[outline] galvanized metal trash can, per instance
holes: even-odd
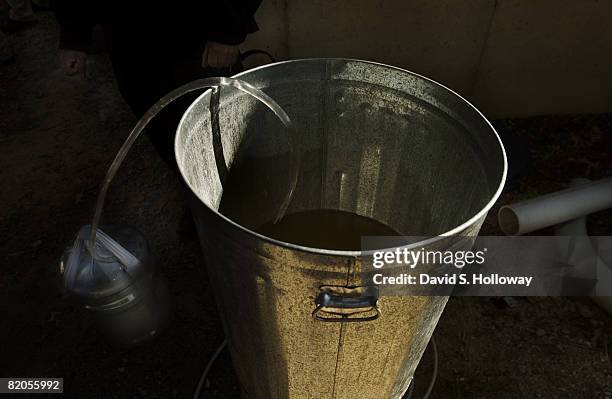
[[[212,91],[206,91],[185,112],[176,134],[175,153],[181,174],[194,195],[194,211],[212,288],[221,314],[233,362],[245,397],[253,399],[300,398],[400,398],[408,387],[414,371],[446,303],[447,297],[380,297],[377,303],[382,316],[370,321],[328,323],[312,318],[323,286],[359,287],[365,284],[361,280],[362,260],[360,252],[307,248],[263,236],[253,231],[274,217],[292,183],[292,161],[296,147],[300,157],[297,184],[286,214],[311,209],[336,209],[349,211],[381,221],[403,235],[426,235],[438,237],[426,247],[457,246],[456,236],[476,236],[483,220],[500,193],[505,180],[506,159],[503,147],[493,128],[477,110],[458,95],[431,80],[400,69],[376,63],[342,59],[307,59],[270,64],[235,76],[264,91],[284,108],[296,126],[292,137],[271,112],[250,96],[224,87],[217,99],[219,113],[211,119]],[[244,168],[241,184],[223,185],[232,168]]]

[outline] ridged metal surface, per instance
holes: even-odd
[[[379,301],[382,317],[366,323],[322,323],[311,318],[320,285],[360,286],[368,282],[361,281],[362,261],[360,253],[303,248],[256,235],[252,230],[273,219],[292,182],[291,143],[300,155],[297,185],[287,213],[323,208],[349,211],[381,221],[404,235],[439,236],[452,231],[453,235],[428,244],[427,248],[467,247],[473,240],[459,240],[458,236],[475,236],[491,204],[498,196],[505,177],[506,159],[497,135],[482,115],[457,95],[427,79],[396,68],[362,61],[335,59],[309,59],[273,64],[238,75],[244,80],[267,93],[285,109],[295,125],[293,137],[270,112],[252,98],[230,89],[221,89],[217,136],[210,124],[210,92],[205,93],[188,109],[177,131],[175,152],[184,179],[193,192],[194,211],[210,278],[242,389],[249,398],[399,398],[405,392],[448,297],[382,297]],[[218,170],[229,170],[228,180],[221,181]]]

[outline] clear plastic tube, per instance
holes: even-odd
[[[108,170],[99,192],[91,225],[91,233],[87,243],[87,247],[93,258],[97,258],[95,248],[96,236],[105,200],[109,186],[132,146],[149,122],[164,108],[179,97],[196,90],[208,88],[216,88],[224,86],[233,87],[255,98],[266,106],[274,113],[293,136],[291,121],[287,114],[275,101],[262,91],[247,83],[238,79],[225,77],[213,77],[196,80],[186,84],[168,93],[153,105],[136,124],[119,150]],[[295,162],[292,184],[277,216],[276,222],[282,217],[290,201],[297,182],[298,162]],[[292,153],[296,156],[295,147],[292,139]]]

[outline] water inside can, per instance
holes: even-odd
[[[279,155],[272,157],[252,157],[246,150],[244,155],[239,154],[224,180],[223,191],[219,211],[234,221],[265,236],[278,240],[307,247],[332,250],[361,251],[361,239],[365,236],[399,236],[398,232],[380,221],[348,211],[333,209],[311,209],[282,213],[277,217],[281,201],[286,197],[286,191],[292,182],[278,177],[279,165],[291,165],[289,154]]]
[[[361,238],[367,236],[400,236],[398,232],[382,222],[350,211],[326,208],[302,209],[295,209],[287,213],[281,205],[286,198],[288,191],[293,189],[297,172],[290,169],[300,164],[291,158],[296,154],[286,153],[270,155],[254,154],[259,143],[255,140],[247,140],[238,151],[231,167],[223,177],[223,193],[219,207],[219,212],[245,227],[273,239],[312,248],[348,251],[360,251],[362,245]]]
[[[261,234],[279,240],[308,247],[333,250],[356,251],[361,250],[361,239],[365,236],[398,236],[399,234],[391,228],[383,223],[374,219],[346,211],[330,209],[313,209],[286,215],[276,223],[270,222],[263,225],[255,230]]]

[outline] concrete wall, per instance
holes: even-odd
[[[342,0],[264,0],[256,16],[261,31],[249,37],[243,48],[264,48],[280,59],[311,57],[348,57],[372,60],[402,67],[428,76],[452,88],[465,96],[491,117],[523,116],[556,113],[612,112],[612,0]]]

